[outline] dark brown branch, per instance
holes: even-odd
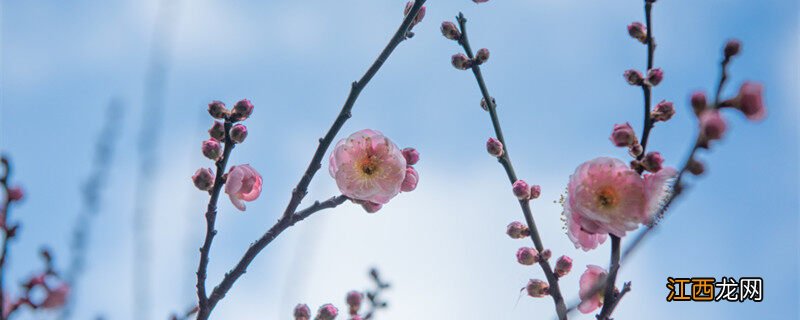
[[[471,68],[488,109],[496,137],[502,144],[504,149],[502,156],[498,157],[498,160],[503,167],[511,184],[518,180],[508,150],[508,145],[505,141],[496,108],[495,100],[490,95],[478,64],[473,63]],[[553,298],[559,318],[563,320],[567,318],[566,307],[560,289],[556,275],[554,274],[548,261],[544,259],[539,259],[539,264],[544,272],[550,287],[550,294]],[[537,250],[541,253],[545,249],[539,233],[532,215],[529,200],[520,200],[519,203],[531,234],[531,238]],[[474,61],[474,55],[470,45],[467,34],[466,25],[467,21],[462,12],[458,14],[457,19],[461,33],[461,38],[457,41],[462,47],[469,58]]]
[[[427,0],[417,0],[390,41],[363,76],[357,81],[353,83],[349,94],[338,116],[324,137],[319,140],[319,145],[302,177],[292,192],[291,198],[282,216],[277,223],[250,246],[235,267],[226,273],[219,285],[215,287],[210,296],[205,300],[205,295],[198,285],[198,296],[200,300],[200,309],[197,320],[206,320],[217,303],[226,295],[238,278],[242,276],[255,257],[284,230],[299,221],[322,209],[333,207],[344,202],[348,199],[343,196],[334,197],[322,203],[316,203],[306,210],[296,211],[301,202],[307,193],[307,189],[316,172],[321,168],[321,162],[330,145],[344,124],[351,116],[352,109],[360,93],[374,76],[399,44],[407,38],[410,27],[417,14]]]
[[[10,162],[4,155],[0,160],[3,169],[2,174],[0,177],[0,185],[5,195],[2,208],[0,208],[0,223],[2,223],[2,246],[0,249],[0,320],[6,320],[4,309],[6,305],[5,301],[8,297],[5,294],[4,280],[6,263],[9,247],[9,241],[12,235],[9,234],[8,222],[9,208],[11,202],[9,195],[9,187],[8,182],[10,178],[12,169]]]
[[[613,234],[609,234],[611,241],[611,255],[609,271],[605,287],[604,302],[605,302],[601,311],[597,318],[600,320],[605,320],[609,318],[613,309],[612,306],[616,305],[616,293],[615,282],[620,265],[620,259],[621,239]]]
[[[652,97],[652,86],[647,83],[642,84],[644,100],[644,116],[642,137],[641,139],[642,153],[636,158],[639,160],[643,159],[646,153],[647,144],[649,139],[650,133],[655,123],[651,117]],[[652,3],[650,0],[645,0],[645,10],[647,34],[645,41],[647,45],[647,68],[646,73],[653,68],[654,53],[655,47],[655,40],[653,36],[653,31],[651,15]],[[641,175],[642,169],[637,169]]]

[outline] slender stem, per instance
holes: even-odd
[[[7,320],[5,309],[6,305],[5,301],[8,297],[5,296],[4,278],[5,274],[6,260],[9,248],[9,241],[11,237],[8,224],[9,207],[11,203],[9,196],[9,188],[8,183],[11,173],[11,168],[10,161],[3,156],[1,160],[3,169],[0,179],[0,186],[6,196],[3,202],[3,205],[0,212],[0,223],[2,223],[2,247],[0,250],[0,320]]]
[[[649,84],[645,83],[642,86],[644,98],[644,114],[642,138],[641,139],[642,153],[636,158],[640,160],[645,156],[648,140],[654,123],[651,117],[652,95],[652,88]],[[654,53],[655,49],[655,40],[653,36],[653,31],[651,15],[652,4],[649,0],[645,0],[645,10],[647,34],[646,36],[647,52],[647,72],[653,68]],[[641,173],[643,169],[636,169]]]
[[[487,106],[495,133],[497,139],[502,143],[504,150],[503,155],[497,158],[503,167],[511,184],[518,180],[508,150],[508,145],[505,141],[496,108],[496,103],[489,93],[483,77],[480,68],[476,63],[471,68]],[[553,272],[549,262],[544,259],[539,259],[539,264],[544,272],[548,281],[550,288],[550,295],[553,297],[557,313],[560,319],[567,319],[566,306],[559,285],[557,276]],[[520,200],[519,203],[531,234],[531,238],[537,250],[540,252],[544,251],[544,246],[532,215],[529,200]],[[470,45],[467,34],[466,25],[467,20],[461,12],[457,17],[462,36],[458,42],[463,48],[466,54],[470,59],[474,59],[474,55]]]
[[[222,188],[225,183],[223,176],[231,153],[235,145],[231,139],[228,133],[232,127],[232,121],[226,120],[224,124],[225,140],[223,154],[221,158],[216,163],[216,175],[213,188],[210,193],[209,201],[205,215],[207,226],[205,238],[203,245],[200,249],[200,261],[198,266],[197,277],[198,311],[199,315],[208,314],[211,310],[208,303],[208,298],[206,294],[206,287],[207,269],[209,261],[209,255],[214,236],[216,235],[215,225],[217,204]]]
[[[604,304],[598,317],[598,320],[605,320],[609,318],[612,310],[613,310],[612,306],[616,305],[615,283],[620,264],[621,239],[613,234],[610,234],[611,242],[611,251],[610,266],[607,280],[605,285]]]

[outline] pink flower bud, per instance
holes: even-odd
[[[636,70],[632,69],[631,69],[624,72],[624,77],[629,84],[632,85],[641,86],[643,83],[644,79],[642,73]]]
[[[548,261],[551,257],[552,256],[552,252],[550,249],[546,249],[541,252],[541,257],[544,261]]]
[[[245,120],[250,117],[254,109],[254,105],[250,101],[246,99],[242,99],[235,104],[231,113],[231,121],[238,122],[236,121],[241,121]]]
[[[346,298],[346,302],[349,307],[349,313],[352,315],[357,315],[362,303],[363,298],[363,294],[354,290],[347,293]]]
[[[675,109],[673,103],[665,100],[660,101],[654,108],[651,113],[651,117],[653,121],[668,121],[675,113]]]
[[[621,124],[615,124],[611,134],[610,139],[615,146],[620,147],[627,147],[632,145],[636,143],[637,139],[634,131],[628,122]]]
[[[763,86],[760,84],[752,82],[744,82],[740,88],[738,96],[735,100],[736,100],[735,106],[744,113],[747,118],[754,121],[763,119],[766,113],[766,109],[763,102]]]
[[[487,105],[486,100],[485,98],[482,98],[480,104],[481,108],[485,111],[489,111],[489,106]],[[496,101],[492,96],[491,101],[492,99],[492,104],[496,106]]]
[[[457,69],[461,70],[465,70],[471,68],[473,63],[467,56],[462,53],[457,53],[459,54],[454,54],[451,59],[451,62],[453,66]]]
[[[401,185],[401,191],[406,192],[410,192],[416,189],[419,179],[418,172],[411,166],[406,167],[406,174],[404,179]]]
[[[648,152],[642,160],[641,163],[645,170],[649,171],[654,173],[659,171],[662,169],[662,165],[664,160],[662,156],[659,152]]]
[[[192,177],[193,182],[196,187],[201,190],[206,191],[211,190],[213,186],[215,181],[215,177],[211,169],[207,168],[199,168],[196,172]]]
[[[629,35],[633,38],[641,42],[642,43],[646,43],[647,35],[647,31],[645,26],[640,22],[634,22],[627,26]]]
[[[703,137],[708,140],[717,140],[722,138],[726,130],[726,124],[719,111],[717,110],[706,110],[701,113],[699,117],[701,130]]]
[[[460,40],[461,37],[461,33],[453,22],[448,21],[444,21],[441,25],[440,29],[444,37],[451,40]]]
[[[540,197],[541,193],[541,186],[539,185],[532,185],[530,189],[530,199],[536,199]]]
[[[414,165],[418,163],[420,156],[419,152],[414,148],[404,148],[402,151],[403,157],[405,158],[407,166],[408,165]]]
[[[44,299],[40,305],[41,308],[46,309],[57,309],[62,307],[65,305],[70,292],[70,288],[68,284],[64,283],[60,283],[56,288],[47,290],[47,294]]]
[[[362,203],[361,204],[364,210],[368,213],[375,213],[381,209],[382,208],[382,204],[367,201]]]
[[[528,184],[523,180],[517,180],[517,181],[513,183],[512,188],[513,194],[520,200],[526,200],[530,198],[530,188]]]
[[[224,123],[218,121],[214,121],[214,123],[210,129],[208,131],[210,137],[219,141],[223,141],[225,137]]]
[[[702,175],[705,171],[705,166],[702,162],[692,159],[691,159],[687,165],[687,170],[691,173],[696,176]]]
[[[522,223],[518,221],[510,222],[507,227],[506,234],[513,239],[521,239],[529,236],[530,232],[527,226]]]
[[[652,69],[648,70],[646,82],[648,84],[651,86],[657,86],[663,79],[663,73],[662,69],[658,68],[654,68],[656,69]]]
[[[298,304],[294,309],[294,313],[293,313],[295,320],[309,320],[311,316],[311,312],[309,307],[305,304]]]
[[[230,114],[229,110],[228,110],[223,102],[215,100],[208,104],[208,111],[210,115],[214,118],[219,119],[223,119],[227,118]]]
[[[242,143],[246,138],[248,134],[247,128],[244,125],[240,124],[236,124],[231,128],[230,132],[230,136],[231,140],[235,143]]]
[[[573,264],[573,262],[571,258],[565,255],[562,255],[557,261],[554,268],[554,272],[558,278],[562,277],[566,275],[571,271]]]
[[[527,285],[526,288],[528,295],[532,297],[537,298],[543,297],[549,294],[549,284],[543,280],[535,279],[531,279]]]
[[[318,320],[334,320],[338,315],[338,309],[334,306],[331,304],[325,304],[319,308],[317,315],[315,319]]]
[[[698,115],[707,108],[707,99],[705,93],[701,91],[695,91],[691,96],[691,104],[694,111],[696,115]]]
[[[426,12],[426,7],[422,6],[420,9],[412,22],[411,27],[413,27],[424,19]],[[404,11],[404,15],[408,15],[410,12],[412,8],[415,3],[415,1],[408,1],[406,5]]]
[[[503,144],[497,139],[493,137],[489,138],[486,144],[487,152],[491,155],[495,157],[500,157],[503,155],[504,151]]]
[[[225,193],[228,194],[233,205],[240,211],[246,211],[245,201],[250,202],[255,200],[260,196],[263,185],[263,178],[257,171],[248,164],[231,166],[227,176],[227,180],[225,184]]]
[[[22,200],[24,197],[24,193],[23,189],[19,186],[16,186],[8,188],[7,193],[7,198],[8,202],[14,202]]]
[[[484,63],[484,62],[488,61],[490,54],[489,50],[486,48],[482,48],[477,51],[475,58],[475,63],[479,65]]]
[[[725,57],[729,58],[738,55],[741,49],[741,42],[735,39],[730,39],[726,44],[724,49],[724,53]]]
[[[212,160],[217,160],[221,157],[222,153],[222,149],[220,143],[216,140],[214,138],[203,141],[202,146],[202,151],[203,155]]]
[[[643,152],[643,146],[637,142],[630,146],[628,151],[631,156],[635,158],[640,156]]]
[[[535,248],[526,247],[522,247],[517,250],[516,256],[517,260],[520,264],[527,265],[532,265],[538,262],[539,259],[538,252]]]

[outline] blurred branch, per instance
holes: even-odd
[[[366,295],[369,302],[370,306],[368,310],[365,314],[363,318],[364,320],[373,319],[375,312],[380,309],[384,309],[388,306],[387,302],[381,299],[380,296],[382,292],[390,287],[390,284],[382,279],[377,269],[375,268],[370,270],[370,275],[375,285],[374,289],[370,291],[367,291]]]
[[[71,262],[65,274],[65,280],[70,284],[72,292],[78,293],[77,289],[80,278],[83,274],[86,261],[87,239],[92,229],[93,219],[100,212],[101,196],[101,191],[105,189],[108,184],[110,173],[109,173],[119,135],[121,130],[124,108],[120,100],[114,99],[109,104],[106,111],[106,117],[104,125],[96,140],[94,158],[91,165],[92,171],[82,186],[82,208],[73,227],[71,243]],[[70,318],[78,296],[74,293],[59,316],[63,320]]]
[[[3,156],[0,159],[3,169],[0,178],[0,186],[5,196],[2,207],[0,210],[0,230],[2,233],[2,247],[0,247],[0,320],[7,320],[6,316],[7,310],[3,310],[10,304],[6,300],[10,298],[6,295],[4,280],[5,276],[6,264],[9,248],[9,241],[15,235],[16,226],[8,228],[8,218],[10,214],[10,206],[13,202],[12,198],[9,192],[10,189],[9,182],[12,172],[12,167],[7,157]]]
[[[330,145],[344,124],[351,116],[352,109],[361,92],[382,66],[397,46],[409,36],[409,29],[426,0],[417,0],[413,5],[390,41],[363,76],[357,81],[353,83],[349,94],[338,116],[324,137],[319,139],[319,145],[302,177],[292,192],[291,198],[282,216],[277,223],[250,246],[235,267],[225,274],[224,278],[213,290],[207,300],[202,297],[205,292],[200,292],[200,281],[198,281],[198,293],[200,300],[197,320],[206,320],[218,302],[226,295],[238,278],[242,276],[255,257],[281,233],[289,227],[322,209],[335,207],[348,199],[344,196],[334,197],[324,202],[317,202],[307,209],[299,211],[297,209],[307,193],[307,189],[316,172],[321,168],[321,161]],[[207,230],[211,234],[216,232],[213,227]]]
[[[149,319],[151,289],[150,291],[151,269],[151,261],[150,252],[152,248],[150,224],[152,205],[152,191],[155,172],[158,168],[157,154],[162,128],[162,122],[166,109],[165,97],[167,77],[169,66],[169,55],[172,44],[173,36],[179,10],[180,0],[161,0],[153,32],[152,44],[149,63],[144,86],[141,130],[138,141],[139,163],[139,174],[137,178],[135,193],[133,218],[134,266],[133,270],[134,296],[133,307],[135,319]]]

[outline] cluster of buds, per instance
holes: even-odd
[[[346,295],[345,299],[348,309],[350,320],[361,320],[365,317],[370,317],[373,312],[378,309],[387,307],[387,303],[378,298],[380,291],[389,287],[389,284],[381,280],[377,269],[372,269],[369,274],[375,283],[376,287],[375,291],[367,291],[366,294],[355,290],[349,291]],[[334,320],[338,315],[339,311],[333,304],[324,304],[318,310],[314,320]],[[311,309],[305,304],[298,304],[294,309],[294,320],[311,320]],[[365,297],[372,307],[363,317],[360,314]]]
[[[335,319],[338,315],[338,309],[331,304],[323,304],[318,310],[316,316],[312,319],[317,320],[331,320]],[[305,304],[298,304],[294,310],[294,316],[295,320],[311,320],[311,312],[309,307]]]
[[[615,124],[609,139],[615,146],[620,147],[627,147],[631,156],[635,158],[639,156],[643,152],[643,148],[639,142],[633,129],[630,124],[626,122],[627,123],[621,124]]]
[[[466,70],[471,68],[474,66],[480,65],[489,60],[490,54],[489,50],[486,48],[480,48],[477,52],[474,58],[475,59],[471,59],[464,54],[460,53],[454,54],[451,58],[451,62],[453,66],[457,69],[462,70]]]
[[[6,299],[3,312],[5,318],[7,318],[22,307],[26,306],[34,310],[56,310],[62,308],[66,303],[70,293],[70,287],[61,277],[54,267],[51,253],[46,249],[42,249],[40,255],[44,261],[46,267],[44,271],[34,274],[22,283],[22,295],[16,299],[7,295],[3,298]],[[40,297],[38,292],[44,292],[44,296]]]
[[[413,29],[413,27],[419,23],[424,19],[426,12],[426,7],[422,6],[412,21],[411,26],[410,24],[409,30]],[[404,15],[406,16],[409,14],[415,3],[415,1],[408,1],[404,9]],[[409,36],[413,36],[413,34],[409,34]]]
[[[653,87],[658,85],[663,80],[664,74],[662,69],[658,68],[648,70],[646,77],[640,71],[633,69],[626,70],[623,75],[627,83],[634,86],[648,86]]]
[[[515,221],[508,224],[507,228],[506,233],[510,238],[515,239],[521,239],[530,236],[530,231],[528,227],[521,222]]]
[[[512,191],[515,196],[520,200],[531,200],[539,198],[541,194],[541,186],[535,185],[529,186],[528,183],[523,180],[518,180],[512,184]]]

